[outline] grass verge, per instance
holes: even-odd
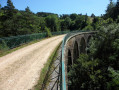
[[[40,76],[38,83],[34,88],[34,90],[42,90],[42,85],[44,82],[44,87],[46,87],[49,82],[48,79],[51,77],[48,77],[48,75],[51,71],[53,66],[53,62],[55,61],[59,47],[60,47],[61,43],[55,48],[55,49],[49,58],[47,62],[44,66],[44,68],[42,68]]]

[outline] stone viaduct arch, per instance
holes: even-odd
[[[65,65],[65,69],[66,79],[66,83],[68,81],[67,72],[69,72],[70,69],[73,64],[77,62],[76,61],[79,57],[80,59],[80,54],[85,53],[89,53],[87,50],[87,48],[90,46],[88,44],[93,34],[91,33],[84,33],[80,34],[80,33],[73,36],[69,39],[68,40],[65,46],[65,50],[64,54],[65,62],[64,60]]]
[[[83,36],[80,41],[80,49],[79,47],[80,51],[80,54],[85,53],[86,53],[86,42]]]
[[[77,62],[76,61],[79,57],[79,46],[76,40],[73,46],[73,63]]]
[[[69,72],[69,70],[72,65],[72,59],[71,52],[72,51],[68,50],[68,66],[67,64],[68,68],[67,66],[67,72]]]

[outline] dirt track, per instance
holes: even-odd
[[[30,89],[37,83],[40,73],[40,72],[47,60],[49,56],[55,48],[62,40],[64,36],[65,35],[62,35],[54,37],[44,40],[43,40],[39,42],[28,46],[18,50],[5,56],[1,57],[0,58],[0,90],[26,90]]]

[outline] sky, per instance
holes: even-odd
[[[71,13],[82,14],[80,13],[84,14],[88,13],[86,14],[91,15],[93,12],[96,16],[100,16],[101,14],[105,14],[105,10],[106,10],[108,3],[109,5],[109,0],[11,0],[13,3],[16,9],[21,10],[25,10],[26,7],[29,6],[30,10],[35,13],[40,12],[48,12],[55,13],[60,15],[61,14],[73,14]],[[7,0],[0,0],[0,5],[1,3],[2,7],[7,5]],[[113,0],[115,1],[117,0]]]

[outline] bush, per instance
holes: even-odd
[[[113,19],[112,18],[108,18],[106,21],[107,24],[109,24],[113,23]]]
[[[119,23],[119,15],[118,18],[116,20],[117,23]]]
[[[89,25],[84,28],[82,29],[85,30],[90,30],[88,31],[93,30],[95,29],[90,25]]]
[[[0,40],[0,49],[1,51],[6,50],[8,50],[9,49],[5,41],[4,40]]]
[[[47,34],[47,37],[51,37],[52,35],[52,34],[49,28],[45,27],[45,30]]]
[[[108,70],[110,72],[109,76],[112,80],[111,81],[107,83],[108,90],[113,90],[111,89],[115,90],[119,90],[119,70],[115,70],[111,67],[109,67]]]

